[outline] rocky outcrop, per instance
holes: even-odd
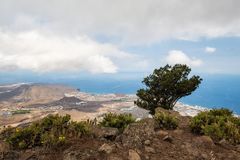
[[[240,160],[240,146],[235,146],[228,144],[226,140],[223,140],[216,144],[210,137],[192,134],[187,124],[188,120],[184,121],[189,117],[183,117],[179,116],[180,126],[175,130],[156,130],[154,120],[150,118],[142,120],[136,123],[130,124],[123,132],[119,132],[117,128],[108,128],[96,126],[92,126],[92,134],[76,139],[70,141],[64,145],[58,146],[57,150],[47,148],[47,152],[42,152],[43,148],[38,148],[30,149],[27,151],[11,151],[11,149],[3,150],[6,147],[0,144],[0,148],[5,153],[0,156],[2,160],[29,159],[21,157],[30,157],[41,160],[48,159],[71,160],[84,160],[88,159],[101,160],[157,160],[161,159],[166,160]]]
[[[134,147],[138,148],[142,147],[143,144],[146,139],[146,137],[150,138],[155,134],[154,127],[155,129],[155,124],[154,120],[149,118],[150,119],[145,119],[137,123],[130,124],[124,131],[122,135],[121,134],[121,138],[123,146]]]
[[[109,140],[114,140],[119,134],[119,130],[115,128],[106,127],[102,127],[94,126],[91,129],[92,133],[94,137],[102,139],[100,138],[103,138]]]

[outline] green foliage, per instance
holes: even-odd
[[[50,115],[46,117],[39,121],[35,122],[28,126],[23,128],[9,128],[5,130],[2,134],[5,139],[5,141],[9,143],[13,148],[18,149],[24,149],[33,147],[38,146],[52,147],[60,145],[66,142],[67,139],[72,137],[75,136],[79,136],[78,137],[89,132],[89,127],[87,123],[85,122],[73,122],[69,120],[71,119],[70,115],[63,116],[55,115]]]
[[[154,118],[155,122],[156,120],[157,128],[164,129],[176,129],[178,126],[178,122],[177,118],[166,113],[162,112],[157,112],[156,114],[155,112]]]
[[[80,137],[82,135],[88,134],[90,129],[89,125],[90,126],[87,122],[83,121],[84,122],[72,122],[71,125],[70,124],[67,130],[69,134],[76,137]]]
[[[196,116],[191,119],[190,124],[190,125],[192,132],[199,134],[207,135],[209,136],[216,141],[219,141],[223,139],[227,140],[231,143],[235,144],[239,144],[240,142],[240,118],[234,117],[231,111],[227,109],[213,109],[213,110],[202,112],[200,113]]]
[[[10,112],[13,114],[11,115],[21,114],[25,114],[30,113],[30,110],[17,110]]]
[[[93,119],[87,119],[86,122],[89,126],[93,126],[97,125],[97,119],[95,118]]]
[[[190,95],[193,91],[197,89],[202,80],[199,76],[193,76],[189,79],[188,76],[191,71],[191,69],[186,65],[177,64],[174,66],[167,65],[164,67],[162,67],[158,69],[155,69],[154,72],[145,78],[144,78],[143,82],[146,86],[146,88],[145,89],[141,89],[137,91],[137,96],[139,97],[137,101],[135,101],[135,104],[145,109],[150,110],[150,113],[153,114],[155,113],[155,108],[160,107],[164,108],[165,109],[173,109],[174,106],[177,101],[181,98],[185,96]]]
[[[121,132],[122,131],[131,123],[135,122],[135,118],[130,114],[120,114],[112,113],[108,113],[104,115],[103,119],[100,123],[101,126],[108,127],[118,128]]]
[[[224,108],[220,108],[222,109],[214,109],[210,110],[210,113],[209,114],[213,116],[232,116],[233,114],[233,112],[228,109]]]

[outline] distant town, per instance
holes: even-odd
[[[95,94],[80,92],[80,89],[76,89],[66,86],[61,85],[37,84],[28,84],[23,83],[19,84],[16,84],[0,86],[0,116],[1,114],[0,123],[1,128],[8,126],[17,126],[29,123],[35,121],[44,117],[50,114],[58,114],[63,115],[70,114],[73,120],[78,121],[97,118],[101,118],[104,114],[108,112],[125,113],[129,113],[133,114],[136,118],[141,119],[150,116],[147,111],[134,105],[134,100],[136,100],[136,95],[118,94]],[[208,109],[202,107],[185,105],[181,103],[177,103],[174,109],[178,111],[181,115],[188,116],[194,116],[200,111]]]

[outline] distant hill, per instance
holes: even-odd
[[[6,85],[0,86],[0,103],[27,103],[31,104],[36,103],[46,103],[58,100],[65,96],[66,92],[67,93],[75,92],[76,90],[70,87],[65,86],[61,85],[49,84],[15,84],[11,85]]]
[[[59,102],[64,103],[79,103],[83,101],[75,97],[63,97],[63,98],[59,100]]]
[[[30,85],[29,83],[29,85],[25,84],[14,84],[12,85],[6,85],[0,86],[0,101],[8,101],[10,99],[15,98],[13,97],[18,96],[24,92],[29,89]]]
[[[53,106],[53,104],[56,105],[64,105],[62,106],[67,105],[75,105],[79,103],[83,102],[83,101],[75,97],[65,97],[67,96],[64,97],[57,101],[52,103]]]

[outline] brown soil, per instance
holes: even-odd
[[[39,160],[82,160],[86,159],[87,160],[139,160],[139,158],[142,160],[216,160],[240,160],[240,145],[234,146],[226,142],[222,143],[215,143],[210,137],[197,135],[192,134],[188,126],[189,118],[179,116],[175,111],[170,113],[177,116],[180,121],[179,128],[175,130],[154,130],[154,121],[151,119],[146,119],[140,122],[129,125],[124,131],[123,133],[116,135],[112,135],[116,138],[111,138],[104,136],[106,133],[99,133],[105,130],[105,128],[98,128],[96,125],[92,135],[69,141],[66,145],[55,148],[48,149],[40,148],[29,149],[24,151],[15,151],[8,149],[2,145],[2,155],[0,155],[0,159],[4,159]],[[1,151],[1,144],[0,149]]]

